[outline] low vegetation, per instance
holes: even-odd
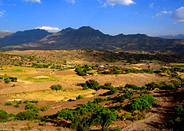
[[[57,91],[62,90],[62,86],[60,85],[52,85],[50,88],[53,90]]]
[[[49,117],[49,118],[59,120],[63,120],[63,119],[71,122],[71,128],[72,128],[78,131],[88,131],[92,125],[100,124],[102,127],[102,129],[104,129],[108,128],[111,123],[117,119],[117,113],[113,110],[111,110],[102,106],[100,106],[94,103],[90,102],[88,102],[88,103],[78,107],[75,109],[64,109],[60,111],[57,112],[57,114],[50,116]]]

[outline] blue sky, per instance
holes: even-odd
[[[172,34],[184,34],[184,0],[0,0],[0,31],[10,31],[12,32],[37,28],[57,31],[68,27],[77,28],[84,26],[90,26],[96,29],[98,29],[105,33],[115,35],[120,33],[127,34],[144,33],[153,36]]]

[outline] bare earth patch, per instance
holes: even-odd
[[[130,73],[128,74],[109,75],[99,75],[89,76],[83,77],[88,80],[89,79],[93,79],[97,81],[101,84],[103,84],[107,82],[113,83],[111,84],[114,86],[125,86],[127,84],[133,84],[139,86],[143,86],[148,83],[152,82],[156,82],[165,81],[169,79],[168,77],[162,77],[158,75],[154,74],[140,73],[135,74],[133,73]]]

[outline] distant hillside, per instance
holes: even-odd
[[[50,34],[52,34],[44,30],[36,29],[32,29],[34,30],[19,31],[10,35],[4,37],[0,39],[0,47],[9,46],[17,45],[33,42],[35,42],[41,39]]]
[[[171,39],[184,39],[184,34],[179,34],[177,35],[171,35],[159,36],[160,38]]]
[[[0,32],[0,38],[2,38],[13,33],[9,32]]]
[[[57,49],[77,49],[88,48],[100,50],[108,50],[117,52],[124,51],[136,51],[157,52],[176,52],[183,53],[184,51],[184,40],[167,39],[163,39],[158,37],[150,37],[144,34],[139,34],[125,35],[121,34],[114,36],[113,36],[106,34],[87,26],[85,26],[78,29],[67,28],[57,33],[51,34],[45,31],[41,30],[36,30],[37,34],[37,36],[35,32],[31,35],[28,33],[29,35],[16,37],[15,38],[19,38],[17,39],[12,39],[14,38],[9,36],[2,39],[0,39],[0,45],[3,46],[11,46],[11,48],[5,48],[8,49],[37,49],[35,50],[42,49],[46,50]],[[25,32],[21,32],[22,34],[23,35],[27,32],[31,32],[33,31],[25,31]],[[1,43],[2,40],[7,40],[7,43]],[[41,37],[38,37],[41,32]],[[13,45],[19,45],[13,47],[12,46]],[[25,45],[20,45],[23,44]]]

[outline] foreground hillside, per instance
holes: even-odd
[[[67,49],[79,49],[88,48],[100,50],[106,50],[119,52],[124,51],[135,51],[158,52],[164,52],[181,53],[183,54],[184,45],[184,40],[178,39],[164,39],[156,37],[150,37],[144,34],[133,34],[127,35],[121,34],[113,36],[108,34],[105,34],[100,31],[87,26],[85,26],[78,29],[68,28],[62,30],[56,33],[52,33],[52,34],[46,31],[37,29],[18,32],[14,33],[10,35],[0,39],[0,46],[2,50],[23,49],[29,50],[33,49],[38,50],[44,50]]]
[[[176,57],[175,55],[153,54],[148,53],[140,54],[122,52],[118,53],[98,51],[88,49],[84,50],[44,50],[12,51],[0,52],[0,63],[1,61],[0,72],[0,130],[44,130],[69,131],[73,130],[80,131],[121,131],[119,130],[128,131],[139,130],[152,131],[162,131],[183,130],[184,103],[183,99],[184,75],[184,63],[178,63],[183,61],[182,57]]]

